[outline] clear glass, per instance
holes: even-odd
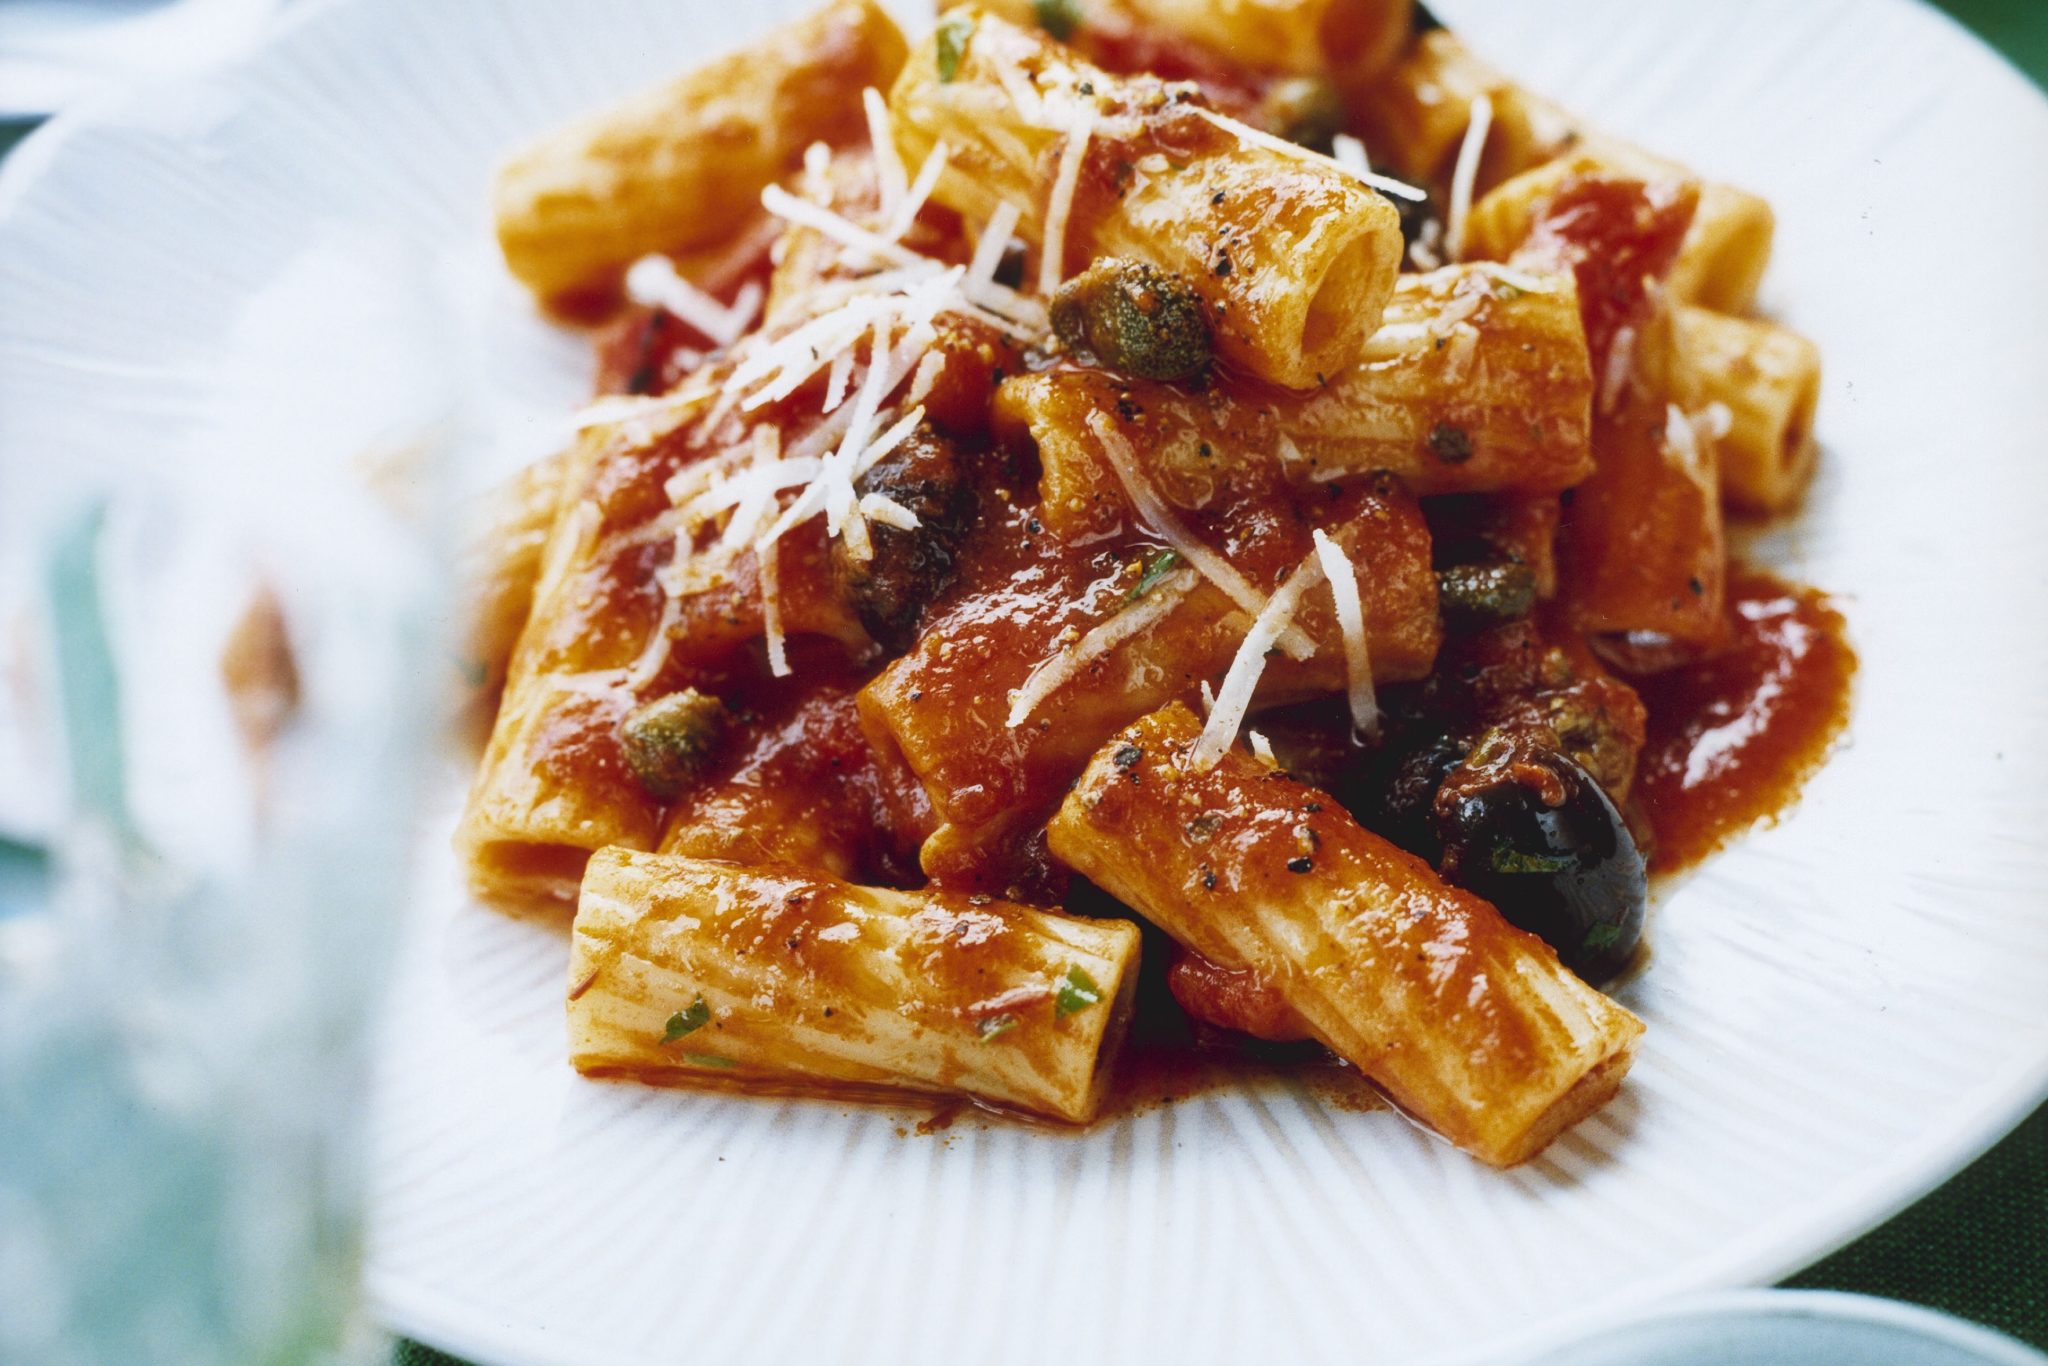
[[[369,1361],[386,1351],[355,1307],[361,1204],[358,1168],[371,1032],[400,901],[433,688],[439,576],[427,524],[352,481],[308,476],[302,507],[272,510],[285,535],[212,517],[206,500],[169,491],[83,499],[35,528],[46,550],[33,599],[35,687],[68,790],[47,794],[54,817],[43,850],[16,839],[0,869],[0,1360],[50,1363]]]

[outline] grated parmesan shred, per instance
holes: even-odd
[[[740,289],[729,307],[682,276],[671,259],[661,254],[650,254],[633,263],[625,275],[625,289],[634,303],[661,308],[704,335],[721,348],[733,345],[745,334],[757,318],[764,294],[758,282],[748,281]]]
[[[1063,273],[1065,237],[1081,169],[1096,120],[1094,111],[1082,105],[1067,130],[1049,196],[1042,240],[1038,286],[1040,295],[1050,298],[1065,278]]]
[[[907,184],[903,164],[894,139],[893,119],[884,98],[875,87],[863,88],[862,99],[875,163],[882,210],[885,217],[892,215],[906,195]]]
[[[1450,189],[1445,232],[1445,251],[1450,260],[1462,259],[1466,221],[1469,214],[1480,163],[1493,120],[1493,109],[1491,97],[1482,92],[1471,101],[1468,123],[1455,163]]]
[[[1097,411],[1088,415],[1086,423],[1097,437],[1122,488],[1148,529],[1165,541],[1189,565],[1223,591],[1243,611],[1257,617],[1269,600],[1233,565],[1191,533],[1149,483],[1137,465],[1134,450],[1104,412]],[[1281,643],[1288,656],[1300,662],[1313,653],[1313,643],[1301,631],[1289,630]]]
[[[1365,740],[1377,735],[1379,719],[1362,598],[1358,587],[1356,566],[1340,544],[1319,527],[1311,534],[1322,573],[1331,586],[1335,616],[1344,648],[1348,702],[1355,734]]]
[[[1278,137],[1211,110],[1197,106],[1192,109],[1194,113],[1245,142],[1295,159],[1321,164],[1395,197],[1421,203],[1427,200],[1427,192],[1405,182],[1370,171],[1369,166],[1363,170]],[[1360,158],[1365,153],[1362,143],[1357,148]]]
[[[883,237],[892,242],[899,242],[908,231],[923,208],[944,171],[950,156],[950,148],[943,140],[934,145],[896,211],[889,219]]]
[[[1264,668],[1266,655],[1289,627],[1305,593],[1324,577],[1318,556],[1312,551],[1272,594],[1254,620],[1217,690],[1215,704],[1189,757],[1188,764],[1196,772],[1212,768],[1233,743],[1248,711]]]
[[[1093,662],[1127,640],[1147,630],[1175,609],[1200,578],[1192,569],[1182,569],[1155,584],[1145,596],[1095,626],[1082,637],[1037,666],[1013,695],[1006,726],[1013,729],[1024,723],[1044,700],[1077,676]]]
[[[1610,342],[1599,393],[1599,410],[1603,413],[1612,413],[1620,402],[1631,373],[1637,335],[1634,326],[1624,326],[1616,330]]]

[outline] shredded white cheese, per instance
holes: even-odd
[[[862,91],[862,100],[868,126],[877,176],[882,211],[885,217],[894,213],[906,194],[905,170],[894,139],[892,116],[881,93],[872,86]]]
[[[1337,133],[1332,140],[1332,159],[1343,169],[1362,179],[1366,176],[1372,174],[1369,156],[1364,143],[1358,138],[1348,133]]]
[[[836,409],[843,403],[849,387],[854,357],[852,350],[843,350],[835,354],[831,363],[822,409],[828,413]]]
[[[913,530],[922,524],[914,512],[888,496],[877,492],[870,492],[862,497],[859,505],[861,514],[869,520],[900,530]]]
[[[1045,699],[1085,670],[1089,664],[1131,638],[1147,630],[1175,609],[1199,579],[1193,570],[1181,569],[1155,584],[1145,596],[1114,614],[1034,669],[1014,695],[1006,723],[1010,729],[1021,725]]]
[[[1631,371],[1636,341],[1636,330],[1631,326],[1624,326],[1616,330],[1611,340],[1602,378],[1598,407],[1602,413],[1612,413],[1620,402]]]
[[[924,206],[944,171],[950,156],[950,147],[941,140],[932,148],[895,212],[889,219],[883,234],[891,242],[899,242],[909,229]]]
[[[1324,577],[1318,557],[1312,552],[1282,583],[1258,613],[1217,690],[1215,705],[1189,758],[1189,765],[1197,772],[1211,768],[1232,745],[1252,701],[1265,664],[1265,656],[1289,627],[1306,591]]]
[[[762,603],[764,636],[771,674],[776,677],[789,677],[792,671],[788,661],[779,603],[779,544],[771,543],[756,543],[757,571]]]
[[[1527,293],[1546,294],[1553,293],[1556,287],[1552,279],[1536,276],[1501,263],[1491,262],[1476,263],[1476,268],[1500,283],[1508,285]]]
[[[997,207],[983,230],[962,285],[963,290],[973,299],[983,289],[994,284],[994,277],[1011,242],[1022,213],[1014,203],[1005,200]]]
[[[1191,533],[1151,485],[1138,466],[1133,449],[1106,414],[1099,411],[1089,414],[1085,422],[1097,437],[1124,492],[1149,530],[1160,537],[1188,564],[1223,591],[1239,608],[1256,617],[1267,604],[1267,598],[1233,565]],[[1297,662],[1313,653],[1313,644],[1303,632],[1289,630],[1281,647]]]
[[[1094,112],[1085,106],[1077,110],[1074,120],[1067,130],[1050,192],[1044,226],[1038,285],[1040,294],[1049,299],[1066,277],[1063,272],[1065,237],[1080,173],[1095,122]]]
[[[861,227],[835,212],[791,194],[777,185],[769,185],[762,192],[762,205],[772,214],[789,222],[812,229],[857,253],[862,253],[899,265],[911,265],[928,259],[876,233]]]
[[[1376,735],[1379,715],[1370,662],[1369,643],[1355,564],[1337,541],[1319,527],[1312,532],[1316,556],[1331,587],[1335,615],[1344,649],[1347,683],[1347,697],[1355,734],[1368,740]]]
[[[1471,101],[1467,127],[1455,162],[1450,190],[1445,237],[1447,254],[1453,261],[1463,257],[1464,235],[1480,163],[1493,120],[1493,105],[1489,95],[1481,93]]]
[[[635,262],[625,274],[625,289],[635,303],[663,309],[722,347],[731,345],[747,332],[757,317],[764,295],[759,283],[746,281],[729,307],[681,276],[670,257],[653,253]]]
[[[1267,764],[1277,766],[1278,762],[1269,739],[1261,732],[1255,729],[1247,729],[1246,736],[1248,745],[1253,754]]]
[[[1677,404],[1668,404],[1664,443],[1667,457],[1679,471],[1710,497],[1716,496],[1716,472],[1712,459],[1713,450],[1711,434],[1706,425],[1711,421],[1705,413],[1690,418]]]
[[[1193,112],[1214,125],[1254,145],[1294,158],[1314,162],[1338,171],[1393,196],[1420,203],[1427,200],[1427,192],[1401,181],[1371,172],[1369,168],[1361,170],[1208,109],[1196,107]],[[1358,149],[1362,157],[1364,150],[1361,143]]]

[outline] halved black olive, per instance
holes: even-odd
[[[1627,966],[1640,938],[1648,896],[1645,863],[1615,804],[1584,769],[1560,752],[1536,750],[1518,753],[1512,762],[1487,762],[1452,774],[1442,789],[1435,814],[1443,845],[1442,871],[1449,881],[1492,902],[1509,921],[1546,939],[1567,966],[1590,982],[1599,983]],[[1491,759],[1483,740],[1472,758]]]

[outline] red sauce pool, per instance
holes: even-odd
[[[1856,656],[1847,640],[1844,620],[1819,590],[1790,585],[1762,571],[1734,568],[1725,591],[1733,641],[1715,658],[1635,682],[1649,713],[1648,738],[1637,769],[1636,799],[1654,834],[1652,871],[1669,872],[1693,865],[1763,819],[1773,819],[1792,804],[1805,780],[1825,761],[1847,720]]]

